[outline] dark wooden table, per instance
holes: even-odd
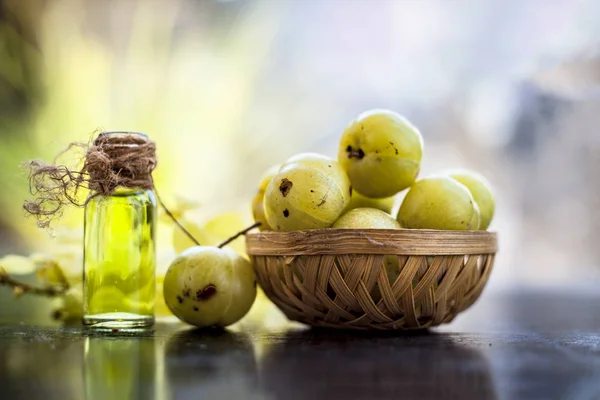
[[[135,335],[90,333],[79,327],[48,328],[29,324],[0,324],[0,399],[172,399],[517,399],[600,399],[600,293],[520,290],[504,293],[488,293],[467,313],[448,326],[418,334],[370,334],[302,329],[244,332],[200,332],[175,324],[158,324],[153,331]]]

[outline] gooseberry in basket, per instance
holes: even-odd
[[[349,204],[352,191],[349,178],[339,164],[334,160],[328,157],[313,153],[296,155],[284,163],[279,171],[267,186],[264,199],[264,208],[267,221],[270,227],[276,231],[289,231],[307,229],[329,228],[338,218]]]
[[[266,219],[263,202],[265,192],[267,187],[270,182],[280,169],[281,165],[278,164],[271,167],[264,173],[259,182],[259,186],[257,191],[252,201],[252,214],[255,222],[261,222],[261,225],[258,227],[260,231],[267,230],[272,230],[268,223]]]
[[[254,271],[249,261],[232,250],[208,246],[194,246],[180,253],[171,264],[164,278],[163,293],[166,305],[174,315],[184,322],[201,328],[206,327],[225,327],[238,321],[249,311],[256,297],[256,281]]]
[[[423,141],[419,130],[404,117],[390,110],[371,110],[360,115],[343,131],[338,152],[338,160],[348,175],[354,189],[363,195],[373,198],[382,198],[391,196],[409,187],[415,180],[420,170],[420,166],[423,150]]]
[[[452,170],[447,172],[449,176],[466,186],[471,193],[480,210],[480,222],[479,229],[486,230],[489,226],[493,218],[495,211],[495,201],[491,185],[484,176],[474,171],[463,169],[465,170]]]
[[[433,176],[418,180],[412,185],[406,195],[398,212],[397,219],[403,228],[416,229],[461,230],[478,230],[480,214],[479,208],[466,186],[447,176]]]
[[[370,198],[361,194],[357,191],[353,190],[350,201],[350,203],[346,209],[346,211],[358,208],[373,208],[378,209],[387,213],[391,213],[396,200],[396,196],[392,196],[383,198]]]
[[[398,221],[385,212],[374,208],[357,208],[347,212],[338,219],[332,226],[332,228],[345,229],[400,229],[401,227]]]
[[[388,214],[380,210],[371,208],[358,208],[350,211],[339,218],[331,228],[348,229],[401,229],[401,227],[397,220],[396,220]],[[393,255],[385,255],[383,258],[383,265],[389,280],[392,284],[396,280],[399,274],[399,262],[397,256]],[[380,296],[378,287],[373,294],[375,301],[379,300]]]

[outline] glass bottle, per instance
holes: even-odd
[[[83,323],[93,328],[114,329],[141,328],[154,325],[156,252],[155,245],[155,236],[157,213],[157,200],[153,190],[134,187],[125,187],[119,186],[109,195],[97,194],[86,204],[84,222]],[[103,141],[113,146],[121,146],[119,151],[134,152],[139,149],[139,143],[149,140],[144,134],[125,132],[103,132]],[[134,138],[134,144],[130,141],[123,142],[127,135]]]

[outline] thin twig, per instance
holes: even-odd
[[[218,248],[221,248],[228,244],[239,237],[245,234],[249,231],[262,225],[262,223],[261,222],[257,222],[252,225],[237,233],[233,236],[223,242],[219,245],[218,244]]]
[[[6,285],[12,287],[14,292],[18,295],[25,293],[30,293],[52,297],[63,295],[69,288],[68,282],[66,282],[62,285],[58,286],[38,287],[33,286],[23,282],[21,282],[11,277],[5,272],[2,270],[0,270],[0,285]]]
[[[186,235],[191,241],[195,243],[195,245],[199,246],[201,245],[198,240],[194,238],[194,237],[177,219],[165,205],[158,194],[158,193],[155,187],[155,193],[158,201],[162,208],[164,209],[167,214],[173,221]]]

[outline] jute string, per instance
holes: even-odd
[[[26,212],[35,217],[40,228],[48,228],[53,220],[61,217],[66,206],[72,205],[78,207],[84,206],[97,195],[109,195],[114,193],[117,187],[154,189],[152,173],[157,164],[156,149],[155,143],[143,135],[132,133],[115,133],[103,132],[90,144],[73,142],[50,163],[39,161],[30,161],[25,165],[29,170],[29,188],[33,198],[25,201],[23,206]],[[57,162],[60,157],[76,149],[84,149],[83,166],[78,169],[70,168]],[[90,192],[83,201],[79,200],[80,189],[86,189]]]

